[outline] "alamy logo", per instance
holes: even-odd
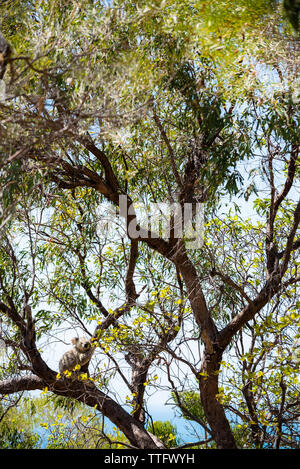
[[[181,204],[177,203],[152,203],[146,204],[141,202],[129,203],[127,196],[120,195],[119,200],[119,210],[109,204],[104,204],[101,210],[101,216],[98,222],[98,229],[102,234],[104,229],[106,233],[111,232],[114,236],[118,235],[123,238],[127,236],[132,239],[161,238],[167,240],[171,238],[184,240],[187,249],[196,249],[202,247],[204,239],[204,213],[203,204],[199,203],[194,204],[188,203]]]

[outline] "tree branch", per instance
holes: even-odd
[[[93,142],[92,138],[88,135],[85,137],[78,137],[77,140],[89,151],[97,158],[103,167],[105,172],[106,181],[110,186],[113,192],[118,194],[123,192],[122,191],[117,178],[115,175],[111,165],[105,153],[97,147]]]
[[[156,113],[154,107],[153,109],[153,114],[154,120],[166,145],[170,156],[170,158],[173,174],[177,183],[178,187],[181,189],[183,188],[183,184],[181,180],[180,176],[177,170],[176,165],[175,157],[172,146],[171,145],[167,135]]]
[[[35,376],[29,376],[7,380],[0,382],[0,394],[10,394],[21,391],[41,390],[48,386],[50,391],[56,394],[75,399],[91,407],[96,408],[102,412],[104,416],[110,419],[127,437],[132,444],[140,448],[155,449],[159,448],[163,450],[164,446],[159,439],[145,430],[142,424],[137,421],[129,414],[116,402],[95,387],[87,386],[83,383],[78,381],[72,381],[68,383],[66,380],[56,380],[50,383],[47,381]]]
[[[266,233],[266,245],[267,267],[268,278],[270,278],[276,266],[277,252],[276,247],[274,244],[274,224],[278,210],[282,202],[289,192],[292,186],[295,174],[296,168],[296,164],[299,151],[299,146],[293,144],[291,154],[288,166],[288,170],[287,177],[285,181],[284,185],[281,191],[276,198],[275,193],[275,188],[272,163],[273,157],[270,153],[269,158],[269,170],[270,176],[271,196],[271,200],[269,214],[267,222]]]
[[[224,274],[213,269],[211,272],[211,276],[215,276],[216,275],[220,277],[224,282],[231,286],[240,293],[243,298],[249,303],[252,301],[244,291],[242,287],[241,287],[237,284],[228,276]]]
[[[12,394],[23,391],[43,390],[47,386],[47,382],[39,377],[35,375],[27,376],[9,379],[0,382],[0,394],[4,395],[8,394]]]
[[[9,307],[3,303],[0,303],[0,310],[8,316],[19,329],[22,339],[20,345],[21,348],[29,360],[33,370],[36,375],[43,379],[48,381],[52,381],[56,379],[56,373],[52,370],[47,365],[42,358],[36,346],[35,339],[34,323],[31,316],[31,309],[28,304],[25,311],[27,320],[23,319],[19,314],[14,306]]]
[[[300,239],[298,239],[292,244],[291,251],[291,252],[298,249],[299,247],[300,249]],[[278,259],[281,259],[283,256],[285,252],[285,250],[282,251],[278,253],[278,256],[277,254]]]
[[[294,218],[293,225],[291,229],[290,233],[287,239],[286,247],[283,254],[283,258],[282,262],[280,266],[280,271],[282,278],[288,267],[288,264],[292,250],[294,249],[294,240],[300,221],[300,200],[299,200],[294,213]]]
[[[125,289],[126,293],[127,301],[130,304],[135,302],[138,296],[136,292],[135,283],[134,285],[133,277],[137,260],[138,258],[138,241],[136,240],[131,240],[129,261],[126,273],[125,284]]]

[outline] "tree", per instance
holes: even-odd
[[[298,102],[299,86],[296,36],[282,16],[281,7],[268,1],[206,2],[165,1],[139,2],[116,1],[110,6],[100,2],[40,1],[17,1],[0,7],[5,19],[1,31],[13,50],[6,67],[6,97],[0,104],[0,138],[2,193],[0,271],[2,338],[6,348],[0,391],[3,396],[37,389],[73,399],[96,408],[122,431],[132,446],[139,448],[163,448],[165,443],[148,428],[147,397],[165,379],[179,406],[204,427],[209,441],[213,440],[218,448],[236,448],[241,440],[230,423],[232,412],[245,422],[249,447],[293,445],[299,407],[297,375],[289,360],[292,341],[300,335],[297,297],[300,206],[296,191],[299,178]],[[52,337],[59,341],[63,329],[90,336],[96,348],[90,367],[90,378],[84,369],[81,381],[59,375],[43,357]],[[179,396],[188,391],[200,397],[203,419],[185,406]],[[260,216],[257,222],[239,214],[241,200]],[[195,234],[201,226],[200,204],[205,204],[205,235],[203,244]],[[278,369],[271,364],[275,350],[286,350]],[[122,382],[114,399],[112,383],[116,374]],[[141,218],[151,210],[156,226]],[[170,213],[163,212],[162,202],[167,202]],[[262,394],[266,383],[272,383],[268,393]],[[288,424],[291,431],[290,440],[284,436]],[[270,420],[264,414],[267,407],[272,410]],[[270,437],[269,424],[277,430]],[[155,219],[153,207],[160,213]]]
[[[22,415],[22,411],[20,411],[13,405],[5,403],[6,405],[1,408],[0,433],[0,445],[1,449],[37,449],[39,446],[39,439],[38,435],[33,432],[31,428],[27,428],[24,424],[24,416]],[[11,412],[14,412],[14,415],[11,415]]]

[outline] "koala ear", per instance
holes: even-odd
[[[75,337],[74,339],[73,337],[71,341],[74,346],[78,341],[79,340],[78,337]]]

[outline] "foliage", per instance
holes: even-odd
[[[160,439],[164,444],[166,448],[171,448],[175,447],[179,445],[179,439],[177,435],[177,431],[176,426],[175,426],[169,421],[155,421],[148,424],[149,430],[153,433],[160,438]]]
[[[40,446],[40,438],[27,424],[21,409],[14,409],[9,411],[5,417],[1,418],[0,425],[0,449],[38,449]],[[4,409],[2,406],[0,410],[2,415]]]
[[[19,430],[17,425],[16,427],[16,422],[10,422],[8,425],[4,424],[1,425],[0,444],[1,449],[39,449],[39,440],[38,435],[32,434],[23,430],[23,429]]]

